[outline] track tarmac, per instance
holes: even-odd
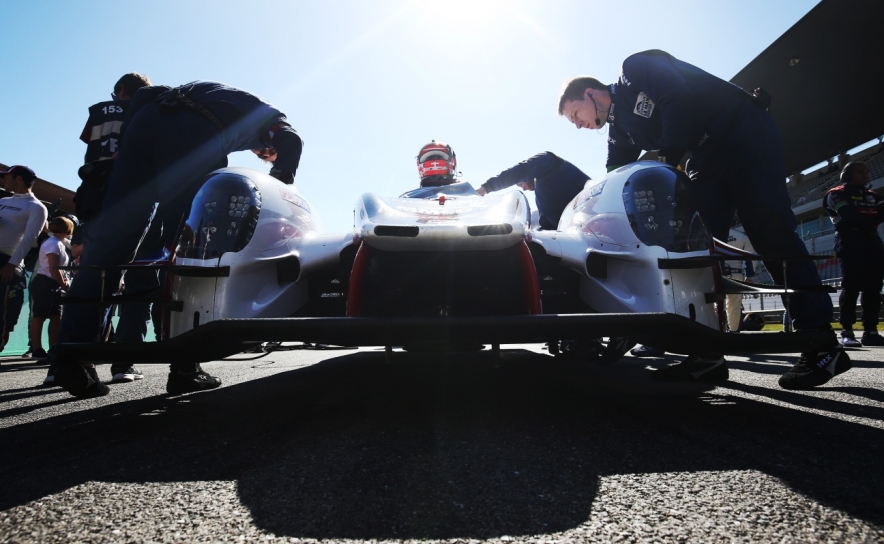
[[[0,542],[403,542],[410,541],[479,542],[882,542],[884,531],[884,347],[849,351],[855,368],[813,392],[784,391],[775,382],[797,359],[797,355],[729,357],[731,380],[718,385],[654,383],[649,372],[678,358],[640,359],[629,357],[607,368],[551,358],[539,345],[504,346],[499,361],[490,352],[418,354],[395,351],[388,362],[382,350],[298,350],[272,353],[262,359],[212,362],[203,367],[225,381],[218,390],[175,397],[165,395],[166,365],[143,365],[145,380],[112,386],[108,397],[78,402],[58,388],[39,388],[47,365],[0,358]],[[109,380],[108,366],[99,375]]]

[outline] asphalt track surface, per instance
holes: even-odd
[[[731,358],[731,380],[721,386],[651,383],[650,370],[673,362],[675,357],[645,360],[629,357],[606,368],[553,359],[538,346],[504,346],[500,362],[490,352],[425,355],[395,352],[389,364],[377,349],[279,352],[254,361],[223,361],[203,365],[226,384],[214,391],[169,398],[164,392],[167,366],[143,366],[144,381],[113,386],[109,397],[77,402],[59,389],[35,387],[45,375],[45,365],[3,360],[0,374],[0,542],[390,541],[507,542],[884,542],[884,347],[850,351],[855,368],[813,392],[784,392],[775,383],[798,356]]]

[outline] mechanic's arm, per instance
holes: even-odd
[[[299,164],[303,148],[303,141],[294,129],[286,123],[277,123],[272,126],[268,132],[267,137],[271,147],[277,151],[277,157],[269,174],[286,183],[293,183]]]
[[[841,224],[848,228],[871,229],[877,229],[877,213],[875,218],[862,214],[845,198],[837,193],[829,193],[827,200],[828,208],[835,212],[839,216]]]
[[[63,291],[67,291],[69,286],[68,280],[66,278],[58,268],[60,265],[60,255],[53,253],[48,253],[46,256],[49,267],[49,271],[51,276],[61,287]]]
[[[655,104],[652,114],[662,115],[662,139],[660,144],[661,150],[665,150],[668,158],[677,154],[672,150],[687,149],[695,142],[690,142],[690,127],[692,94],[685,79],[675,68],[670,56],[647,53],[640,53],[628,57],[623,64],[623,76],[630,84],[646,94]]]
[[[558,166],[559,160],[555,155],[549,152],[544,152],[527,159],[491,178],[481,185],[477,192],[483,196],[487,193],[497,191],[514,185],[521,182],[527,182],[543,175]]]
[[[612,127],[608,139],[608,154],[606,164],[606,171],[610,172],[622,166],[635,162],[639,157],[642,151],[628,144],[628,136],[617,131],[616,127]]]

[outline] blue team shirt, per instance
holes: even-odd
[[[550,152],[543,152],[517,164],[486,181],[483,185],[487,192],[496,191],[522,182],[535,181],[535,201],[540,217],[540,224],[543,229],[555,229],[566,206],[583,188],[589,177],[574,165]]]
[[[714,148],[718,138],[725,136],[729,125],[744,103],[749,100],[748,94],[738,87],[659,50],[650,50],[630,56],[624,61],[620,80],[610,87],[612,106],[608,114],[609,131],[607,165],[609,169],[636,161],[642,150],[672,150],[680,155],[689,150],[695,155],[699,152]]]
[[[223,125],[222,140],[226,153],[273,147],[278,151],[278,157],[273,167],[283,170],[295,172],[300,158],[301,144],[298,134],[289,124],[285,114],[260,97],[249,92],[222,83],[209,81],[196,81],[179,87],[187,98],[205,106]],[[156,86],[139,89],[133,98],[122,129],[124,133],[127,124],[144,105],[155,101],[158,95],[172,88],[164,86]],[[271,140],[270,132],[272,128],[278,126]],[[292,135],[299,140],[294,142]]]

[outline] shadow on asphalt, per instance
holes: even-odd
[[[421,356],[396,352],[390,364],[377,352],[351,353],[314,365],[206,393],[176,398],[154,397],[51,418],[0,430],[2,478],[0,508],[7,509],[89,481],[144,482],[237,480],[241,499],[259,527],[279,535],[320,538],[486,538],[504,535],[541,534],[571,529],[587,521],[603,475],[634,473],[758,470],[781,479],[800,494],[877,524],[884,523],[882,430],[768,404],[733,397],[726,403],[710,402],[709,386],[650,383],[645,365],[662,365],[672,361],[628,361],[608,367],[586,367],[521,350],[505,351],[499,364],[487,352]],[[783,400],[805,406],[807,397],[783,391]]]

